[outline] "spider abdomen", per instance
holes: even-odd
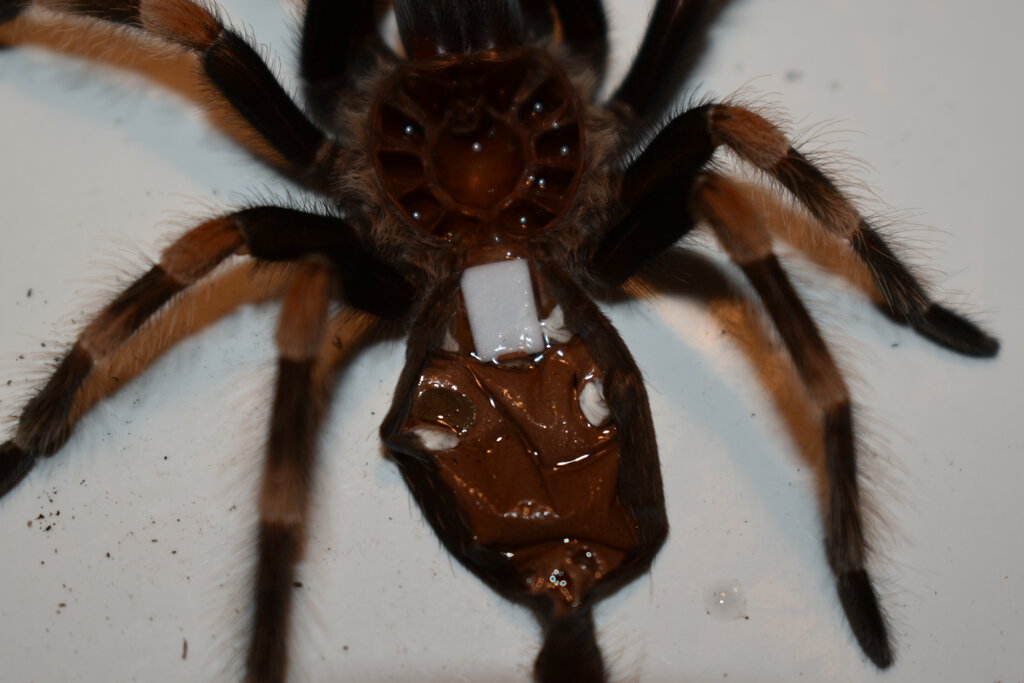
[[[666,532],[662,496],[650,494],[649,484],[659,478],[643,464],[657,459],[642,383],[614,330],[602,318],[595,321],[593,304],[560,270],[542,262],[514,259],[471,267],[462,274],[458,286],[441,292],[423,314],[435,343],[410,343],[411,360],[398,389],[396,403],[381,432],[427,517],[448,543],[456,544],[466,565],[509,598],[529,604],[546,619],[586,610],[596,598],[648,566]],[[537,337],[496,350],[484,345],[489,327],[523,328],[522,322],[508,311],[495,315],[478,307],[509,309],[500,298],[532,299],[529,316],[536,318]],[[474,289],[490,288],[492,303],[474,304]],[[523,271],[526,277],[512,278],[512,271]]]
[[[616,426],[607,418],[594,426],[583,411],[583,399],[592,387],[600,385],[600,373],[583,344],[576,338],[566,344],[557,344],[519,364],[482,363],[467,355],[444,353],[432,358],[420,382],[407,427],[418,434],[442,433],[451,439],[432,452],[445,485],[451,489],[478,545],[500,551],[520,578],[520,591],[547,596],[556,612],[581,605],[599,580],[621,565],[624,555],[637,544],[635,522],[616,497],[621,446]]]
[[[569,210],[583,167],[583,134],[578,103],[564,74],[552,60],[530,49],[490,50],[467,55],[448,55],[435,59],[410,62],[397,70],[375,105],[372,115],[372,157],[382,187],[390,202],[419,230],[470,246],[494,242],[494,238],[535,236]]]

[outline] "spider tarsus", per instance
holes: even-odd
[[[286,639],[290,617],[294,576],[293,565],[297,555],[298,542],[295,530],[286,526],[263,524],[259,536],[259,562],[255,579],[255,612],[253,619],[250,644],[246,665],[246,683],[283,683],[287,673],[287,660]]]
[[[536,660],[534,672],[536,680],[540,683],[604,683],[607,679],[603,659],[596,638],[592,613],[588,606],[547,620],[545,626],[544,644]]]
[[[838,595],[854,635],[863,651],[879,669],[886,669],[893,663],[894,658],[885,617],[879,604],[876,591],[866,570],[860,570],[839,572],[836,577]]]
[[[932,303],[922,314],[910,316],[909,323],[917,332],[932,341],[955,352],[974,357],[994,357],[998,353],[1000,346],[999,341],[985,332],[980,327],[958,314],[936,303]]]
[[[24,479],[35,463],[37,458],[36,454],[24,451],[12,441],[8,441],[0,445],[0,499],[4,496]]]

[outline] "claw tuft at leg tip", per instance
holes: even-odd
[[[863,651],[879,669],[886,669],[893,663],[894,657],[885,616],[880,608],[876,591],[866,570],[856,570],[837,573],[837,589],[840,600],[852,630]]]

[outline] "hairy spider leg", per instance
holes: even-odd
[[[738,263],[762,300],[809,391],[823,410],[825,469],[827,485],[825,552],[836,578],[839,595],[852,628],[865,653],[882,669],[892,663],[892,650],[876,592],[864,568],[866,548],[857,482],[855,440],[848,391],[824,342],[773,253],[770,237],[747,199],[735,185],[720,176],[703,171],[717,148],[723,145],[782,184],[806,207],[830,236],[851,241],[854,250],[870,268],[893,316],[908,320],[924,336],[957,352],[988,357],[997,352],[999,343],[974,324],[931,301],[920,284],[828,178],[793,149],[779,129],[754,112],[728,105],[708,104],[686,111],[670,122],[624,172],[620,197],[630,212],[602,238],[595,251],[592,270],[601,279],[618,284],[636,272],[652,257],[672,245],[694,226],[694,210],[709,221],[729,255]],[[874,248],[858,247],[857,239]]]
[[[295,578],[295,566],[301,558],[316,457],[317,432],[323,416],[328,393],[325,383],[315,381],[315,366],[323,343],[334,282],[333,271],[328,264],[312,261],[302,265],[293,278],[283,302],[276,338],[279,355],[276,388],[259,502],[258,558],[254,586],[254,611],[246,662],[246,680],[252,683],[281,683],[287,676],[287,643]]]
[[[898,321],[908,324],[925,337],[940,345],[965,355],[980,357],[992,357],[999,351],[999,342],[968,320],[931,299],[924,286],[892,250],[879,233],[862,217],[851,214],[852,208],[830,180],[795,150],[790,147],[785,158],[778,161],[769,171],[779,182],[792,191],[808,209],[824,226],[840,236],[845,236],[854,251],[870,270],[873,281],[888,306],[888,312]]]
[[[999,342],[973,323],[932,300],[922,284],[836,186],[832,180],[800,154],[774,124],[750,110],[726,104],[707,104],[685,111],[666,125],[624,172],[620,199],[631,211],[599,239],[592,265],[596,275],[607,282],[622,282],[693,227],[693,220],[682,199],[693,186],[700,172],[718,147],[725,145],[745,161],[763,171],[792,193],[830,236],[849,242],[854,252],[870,270],[876,286],[883,297],[889,314],[909,324],[929,340],[962,354],[990,358],[998,352]]]
[[[708,133],[713,140],[730,148],[741,158],[764,171],[790,191],[827,232],[838,238],[847,240],[857,255],[870,269],[875,284],[885,301],[892,316],[911,325],[918,332],[932,341],[961,354],[982,357],[992,357],[998,352],[999,342],[976,325],[932,300],[923,285],[900,260],[873,227],[863,218],[829,178],[792,147],[782,132],[773,124],[754,112],[736,106],[714,105],[708,111]]]
[[[0,497],[24,478],[38,457],[51,455],[63,445],[81,412],[78,408],[79,389],[97,362],[108,357],[176,294],[200,280],[232,254],[245,252],[263,261],[292,261],[315,258],[293,274],[280,318],[277,341],[280,356],[276,395],[267,450],[266,469],[260,501],[261,519],[252,637],[246,663],[249,680],[261,683],[284,681],[286,665],[286,639],[295,564],[300,556],[316,430],[326,398],[326,389],[313,381],[315,364],[321,349],[329,302],[336,297],[335,280],[341,278],[344,299],[368,312],[388,316],[405,312],[413,293],[399,274],[373,260],[360,246],[351,227],[339,219],[275,207],[256,207],[205,222],[165,249],[161,260],[117,297],[88,325],[42,390],[25,406],[13,439],[0,446]]]
[[[730,0],[658,0],[652,12],[644,38],[628,72],[610,99],[609,106],[620,115],[628,119],[638,118],[648,123],[660,121],[666,117],[673,105],[680,87],[688,78],[707,47],[709,28]]]
[[[326,259],[334,266],[342,288],[341,296],[348,304],[363,311],[385,318],[394,318],[406,313],[415,295],[414,289],[401,273],[382,262],[370,251],[353,226],[341,218],[274,206],[258,206],[238,212],[234,217],[245,240],[247,253],[263,261],[294,261],[310,256],[319,256]]]
[[[568,47],[572,54],[585,60],[596,76],[598,86],[605,79],[609,49],[607,19],[602,0],[519,0],[526,34],[532,42],[555,39]],[[594,87],[595,95],[599,88]]]
[[[197,226],[167,248],[159,261],[108,304],[82,332],[43,387],[27,404],[21,414],[12,439],[0,446],[0,496],[4,495],[26,476],[38,458],[51,456],[66,442],[80,414],[78,403],[82,400],[80,389],[97,363],[109,357],[171,298],[203,277],[239,248],[243,242],[242,237],[227,218],[217,218]]]
[[[370,0],[356,0],[348,2],[333,0],[309,0],[306,5],[300,44],[300,73],[304,82],[306,98],[316,118],[326,126],[338,125],[335,119],[338,105],[343,101],[344,95],[379,63],[397,63],[399,58],[385,42],[379,29],[381,3]]]
[[[4,495],[26,476],[38,458],[51,456],[66,442],[88,399],[79,391],[97,364],[111,357],[132,335],[166,305],[172,297],[195,284],[234,253],[245,251],[264,261],[287,261],[318,253],[334,261],[342,275],[345,299],[352,305],[371,313],[387,317],[403,313],[413,296],[412,289],[398,273],[380,263],[361,247],[352,228],[340,219],[275,207],[255,207],[206,221],[181,237],[164,250],[160,260],[115,298],[88,324],[41,390],[25,405],[11,440],[0,446],[0,496]]]
[[[337,143],[323,134],[293,101],[255,50],[236,32],[224,26],[216,14],[206,7],[187,0],[92,0],[85,2],[74,0],[0,0],[0,19],[13,18],[22,10],[36,7],[111,23],[140,32],[143,36],[169,42],[196,54],[207,79],[228,102],[233,110],[252,126],[258,137],[256,142],[280,157],[281,169],[297,181],[313,189],[321,190],[327,187],[332,165],[338,152]]]
[[[264,261],[293,261],[312,258],[294,277],[282,308],[277,336],[279,355],[278,376],[260,500],[261,519],[258,540],[258,559],[254,588],[255,606],[245,672],[250,683],[280,683],[287,675],[287,645],[295,570],[301,555],[315,458],[316,436],[328,396],[326,385],[317,379],[316,368],[322,345],[330,301],[338,296],[334,289],[341,284],[341,296],[351,305],[379,316],[390,317],[406,313],[414,293],[403,277],[374,259],[362,246],[353,228],[341,219],[289,209],[265,206],[244,210],[235,216],[249,253]]]
[[[668,249],[694,227],[688,192],[680,188],[690,188],[703,168],[712,158],[716,147],[706,132],[707,106],[701,106],[679,115],[661,130],[657,136],[624,172],[618,199],[628,208],[628,213],[602,235],[597,235],[590,267],[599,280],[613,284],[621,284],[635,274],[656,255]]]
[[[856,451],[850,396],[844,380],[823,338],[772,250],[771,235],[762,218],[742,190],[723,176],[708,173],[700,178],[694,197],[696,212],[708,222],[731,259],[741,268],[756,291],[781,338],[810,396],[822,411],[826,492],[824,516],[826,555],[837,582],[838,593],[852,630],[864,651],[880,669],[888,667],[893,659],[887,625],[866,567],[867,546],[857,474]]]

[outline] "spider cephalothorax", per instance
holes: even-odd
[[[47,382],[24,408],[12,438],[0,447],[0,496],[17,486],[38,459],[58,452],[94,396],[83,390],[145,325],[232,255],[288,265],[277,337],[278,375],[261,492],[257,567],[245,679],[262,683],[285,680],[292,589],[302,552],[316,460],[316,435],[325,411],[329,322],[336,302],[392,322],[408,332],[407,362],[380,434],[439,539],[459,561],[499,593],[534,610],[545,632],[534,675],[544,682],[602,682],[607,676],[594,631],[592,605],[648,569],[668,532],[654,433],[641,374],[621,338],[591,299],[615,291],[700,224],[710,230],[753,287],[792,360],[821,425],[826,553],[849,624],[866,655],[882,669],[894,660],[888,628],[869,575],[850,395],[830,352],[775,255],[769,230],[749,191],[713,165],[720,147],[763,172],[803,205],[821,237],[845,247],[868,269],[889,313],[945,347],[972,356],[993,356],[999,343],[972,323],[938,304],[828,176],[795,150],[777,126],[749,108],[709,101],[670,117],[667,102],[703,44],[705,30],[723,3],[710,0],[660,0],[634,65],[606,102],[597,101],[595,84],[603,81],[608,34],[600,0],[395,0],[401,51],[390,48],[380,34],[383,8],[373,1],[308,0],[300,49],[309,115],[285,93],[253,48],[204,5],[184,0],[0,0],[0,21],[41,9],[121,27],[196,55],[204,80],[251,128],[280,171],[323,199],[322,212],[261,205],[214,218],[185,233],[87,325]]]

